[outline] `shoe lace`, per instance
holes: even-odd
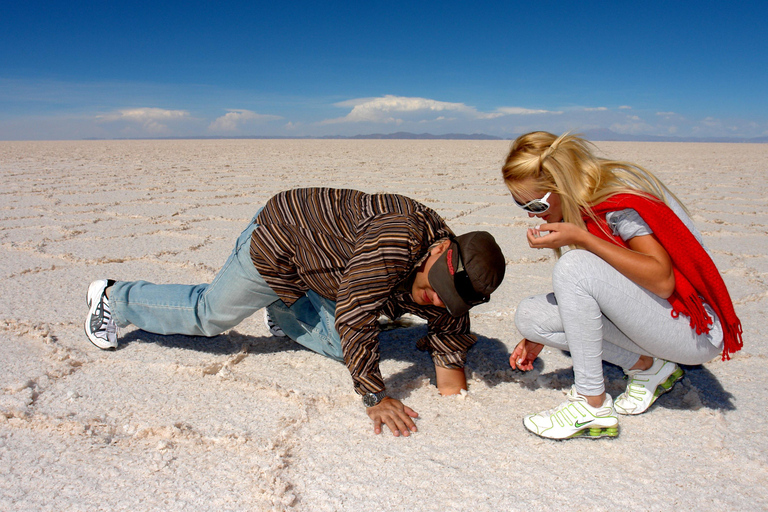
[[[642,401],[644,395],[648,393],[645,383],[649,382],[650,378],[642,378],[640,370],[632,370],[627,372],[628,384],[625,392],[627,396],[635,400]]]
[[[109,341],[116,341],[117,335],[117,327],[111,315],[110,309],[103,296],[101,297],[95,310],[94,320],[92,318],[92,330],[97,333],[104,332]]]
[[[574,403],[581,401],[579,397],[568,393],[566,396],[566,400],[553,408],[543,412],[539,415],[546,417],[553,417],[559,413],[562,415],[568,414],[570,415],[574,414],[565,410]]]

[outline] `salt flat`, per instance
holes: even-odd
[[[524,431],[521,416],[558,404],[573,380],[569,358],[546,348],[534,371],[526,374],[508,369],[508,352],[519,339],[513,320],[516,304],[530,294],[550,291],[551,255],[528,248],[524,231],[532,223],[514,204],[502,183],[499,169],[509,142],[491,141],[187,140],[165,141],[0,142],[0,356],[0,510],[303,510],[617,510],[765,510],[768,506],[768,427],[766,423],[768,330],[768,144],[597,143],[606,156],[634,161],[657,173],[687,205],[724,275],[744,327],[744,349],[729,360],[686,368],[686,378],[642,416],[620,418],[621,436],[612,440],[545,441]],[[86,285],[98,277],[188,283],[209,282],[231,250],[237,235],[262,203],[279,190],[308,186],[328,186],[407,194],[440,212],[457,234],[481,228],[494,233],[508,258],[507,278],[490,303],[472,310],[472,328],[480,336],[468,359],[469,393],[466,397],[438,397],[431,360],[413,345],[426,329],[420,322],[382,333],[382,367],[390,393],[420,413],[419,432],[407,439],[374,434],[345,367],[283,339],[270,337],[259,314],[215,339],[154,335],[130,328],[123,330],[118,351],[100,352],[83,335]],[[607,391],[615,396],[623,390],[622,372],[606,365]]]

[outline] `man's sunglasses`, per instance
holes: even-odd
[[[491,297],[476,292],[464,266],[460,251],[457,249],[458,260],[457,269],[453,276],[455,289],[459,294],[464,302],[470,306],[474,306],[480,304],[488,302]]]
[[[535,199],[524,204],[520,202],[513,198],[518,206],[524,210],[531,213],[536,214],[541,214],[547,211],[551,207],[547,200],[551,194],[551,192],[547,192],[543,197],[539,199]]]

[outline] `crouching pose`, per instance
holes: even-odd
[[[647,410],[660,394],[669,391],[684,373],[676,363],[693,365],[708,362],[722,352],[723,359],[741,348],[741,325],[720,274],[702,243],[700,234],[675,196],[651,173],[633,164],[595,157],[588,142],[569,133],[559,137],[540,131],[523,135],[513,143],[501,173],[519,208],[546,222],[526,232],[530,247],[554,249],[559,256],[562,247],[571,247],[556,263],[552,278],[554,293],[526,298],[517,308],[515,322],[524,338],[510,356],[510,367],[528,371],[544,345],[571,352],[575,382],[563,404],[544,412],[524,416],[525,428],[545,438],[562,439],[579,436],[618,436],[618,414],[640,414]],[[602,364],[604,360],[622,367],[628,378],[627,389],[614,400],[605,391]]]
[[[140,281],[97,280],[90,284],[87,296],[89,313],[84,326],[90,341],[102,349],[117,348],[117,328],[132,325],[151,333],[214,336],[235,326],[259,309],[267,308],[266,320],[273,334],[284,334],[313,351],[346,363],[356,392],[361,395],[377,434],[384,422],[395,436],[417,430],[413,420],[418,414],[395,398],[388,397],[379,367],[378,318],[382,313],[394,319],[407,311],[428,320],[428,333],[416,346],[429,351],[435,365],[437,386],[442,395],[456,394],[467,387],[463,368],[468,350],[477,339],[470,333],[469,308],[487,301],[503,279],[506,260],[491,234],[477,230],[457,237],[434,211],[409,198],[394,194],[367,194],[352,190],[312,188],[284,191],[268,201],[240,235],[228,260],[209,285],[161,285]]]

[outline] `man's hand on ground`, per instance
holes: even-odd
[[[373,421],[375,434],[380,434],[382,430],[382,423],[386,424],[396,437],[400,435],[409,436],[411,432],[416,432],[417,428],[412,418],[419,417],[417,413],[397,400],[390,397],[385,397],[380,403],[375,406],[367,408],[367,413]]]

